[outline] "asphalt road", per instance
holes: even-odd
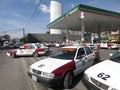
[[[7,50],[0,50],[0,90],[53,90],[55,89],[49,88],[43,85],[32,80],[31,79],[27,74],[28,70],[30,65],[35,62],[44,58],[46,58],[46,56],[36,57],[38,58],[30,57],[21,57],[13,59],[13,58],[7,56],[6,54]],[[81,78],[83,77],[81,73],[80,75],[77,76],[74,81],[74,87],[71,89],[69,90],[87,90],[83,83],[82,82]],[[101,58],[101,60],[104,60],[108,58],[110,53],[113,53],[117,51],[115,50],[100,50]],[[66,90],[61,87],[57,87],[56,90]],[[51,50],[57,50],[52,48]]]

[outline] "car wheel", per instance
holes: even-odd
[[[69,72],[65,75],[63,83],[64,88],[68,89],[72,88],[73,82],[73,76],[72,72]]]
[[[16,54],[12,53],[11,56],[12,58],[16,58]]]
[[[34,57],[38,57],[38,53],[36,52],[34,52],[33,55]]]
[[[110,50],[111,48],[109,45],[108,49]]]

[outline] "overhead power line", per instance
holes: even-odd
[[[45,0],[40,4],[44,4],[44,6],[47,2],[47,0]],[[39,14],[40,14],[41,10],[40,9],[36,15],[37,18]]]
[[[25,36],[25,29],[23,28],[18,28],[20,29],[15,29],[11,30],[1,31],[0,33],[3,33],[4,35],[12,33],[17,33],[21,31],[24,38]]]
[[[39,7],[42,2],[42,0],[40,0],[36,6],[34,12],[33,12],[31,17],[28,21],[25,27],[27,27],[32,21],[32,20],[36,14]]]
[[[23,28],[19,28],[19,29],[8,30],[4,31],[0,31],[0,33],[2,33],[7,32],[5,33],[10,32],[15,32],[23,30]]]

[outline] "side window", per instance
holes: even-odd
[[[86,53],[88,55],[94,52],[88,47],[85,47]]]
[[[34,49],[34,46],[33,45],[29,45],[29,49]]]
[[[83,57],[84,55],[85,57],[85,52],[83,48],[80,48],[78,51],[77,57],[78,59]]]

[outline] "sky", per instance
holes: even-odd
[[[25,28],[25,33],[46,33],[48,31],[47,26],[49,24],[50,20],[50,1],[52,0],[0,0],[0,35],[10,34],[11,38],[19,38],[23,37],[23,28]],[[62,3],[63,7],[63,14],[75,7],[75,6],[79,4],[83,4],[91,6],[108,10],[118,12],[120,13],[120,0],[55,0],[57,1],[61,3]],[[40,3],[39,7],[38,4],[38,3]]]

